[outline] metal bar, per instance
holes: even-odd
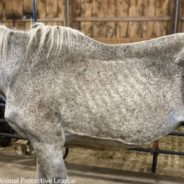
[[[153,151],[155,152],[153,152],[152,162],[152,166],[151,171],[152,173],[156,173],[157,166],[158,158],[158,152]]]
[[[184,132],[181,132],[175,131],[169,134],[167,135],[174,136],[184,136]]]
[[[6,120],[2,118],[1,120],[0,118],[0,123],[7,123],[8,124]]]
[[[138,22],[157,21],[170,21],[171,19],[171,17],[169,16],[158,16],[156,17],[152,16],[154,17],[142,16],[138,17],[132,16],[126,16],[124,17],[77,17],[73,20],[79,22],[83,21],[81,22],[99,22],[104,21],[104,22],[108,21],[123,22],[129,22],[131,21]]]
[[[154,151],[160,154],[164,154],[179,155],[184,156],[184,152],[177,151],[165,150],[161,150],[159,149]],[[134,151],[138,151],[142,152],[153,153],[153,149],[151,148],[141,148],[137,147],[135,148],[131,148],[127,150]]]
[[[171,16],[170,25],[170,32],[168,33],[173,34],[173,30],[175,18],[175,13],[176,7],[175,9],[176,5],[176,0],[171,0],[170,3],[170,13],[171,11],[170,16]]]
[[[153,152],[152,162],[152,166],[151,171],[152,173],[156,173],[157,166],[158,154],[160,153],[157,152],[159,148],[159,141],[155,141],[153,144],[152,149],[153,149],[152,153]]]
[[[37,6],[37,0],[33,0],[33,22],[37,22],[37,13],[38,15]]]
[[[152,153],[152,148],[143,148],[139,147],[136,147],[132,148],[127,149],[131,151],[136,151],[143,152]]]
[[[165,150],[159,150],[157,151],[161,154],[164,154],[169,155],[167,154],[174,155],[184,156],[184,152],[177,151]]]
[[[180,0],[175,0],[174,5],[174,10],[173,21],[172,25],[173,23],[172,28],[172,33],[176,33],[178,30],[179,15]]]
[[[66,147],[65,150],[65,152],[63,156],[63,159],[66,159],[69,153],[69,148]]]
[[[4,133],[0,132],[0,137],[7,137],[12,138],[23,139],[27,140],[21,136],[16,134],[12,134]]]
[[[70,27],[72,26],[72,1],[70,0],[65,0],[65,26]]]

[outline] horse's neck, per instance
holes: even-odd
[[[15,33],[11,34],[11,35],[8,42],[7,49],[6,57],[3,58],[0,64],[0,92],[4,94],[6,96],[7,91],[10,86],[11,86],[13,81],[15,81],[16,78],[20,71],[21,67],[24,57],[26,49],[26,39],[25,34],[24,36],[23,33],[18,32],[20,33]]]

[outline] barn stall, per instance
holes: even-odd
[[[32,25],[34,4],[36,9],[35,20],[51,25],[68,26],[79,30],[83,32],[87,35],[97,40],[107,43],[126,43],[145,40],[177,32],[183,32],[184,28],[184,0],[170,0],[119,0],[115,1],[107,0],[54,0],[39,0],[35,5],[32,0],[0,0],[0,22],[8,27],[26,30]],[[152,172],[155,168],[152,164],[152,159],[156,159],[158,155],[158,144],[155,142],[153,149],[149,150],[146,148],[153,145],[148,145],[141,151],[145,151],[149,153],[139,152],[134,152],[126,150],[122,152],[98,151],[79,149],[72,149],[66,161],[77,164],[90,165],[95,166],[142,172],[150,172],[152,166]],[[183,156],[164,154],[159,156],[159,161],[157,173],[165,175],[183,176],[184,172],[184,160]],[[183,141],[183,136],[169,136],[160,140],[160,148],[166,151],[169,150],[175,150],[182,154],[184,150]],[[156,153],[154,158],[150,153]],[[184,130],[181,127],[179,131]],[[3,148],[3,153],[6,152]]]
[[[140,41],[149,39],[173,33],[174,32],[182,32],[184,28],[184,0],[179,0],[179,6],[177,6],[177,1],[173,0],[119,0],[115,1],[107,0],[74,0],[76,1],[68,0],[38,0],[37,6],[38,12],[38,21],[51,25],[63,25],[72,27],[81,31],[93,38],[104,42],[113,43],[120,43]],[[33,0],[10,0],[6,1],[0,0],[0,22],[10,27],[15,27],[18,29],[28,29],[32,23],[33,4]]]

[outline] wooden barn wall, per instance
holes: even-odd
[[[68,0],[73,4],[70,8],[72,13],[70,26],[77,29],[98,40],[110,43],[119,43],[150,39],[151,38],[157,37],[171,33],[174,4],[174,0]],[[0,0],[0,22],[7,25],[9,27],[15,27],[19,29],[27,29],[31,26],[31,21],[33,5],[32,0]],[[43,0],[38,0],[38,19],[48,25],[65,25],[66,21],[65,17],[67,13],[65,4],[67,0]],[[180,0],[180,9],[179,32],[184,31],[184,0]]]

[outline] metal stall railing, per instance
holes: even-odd
[[[38,7],[38,3],[37,0],[33,0],[33,22],[37,22],[38,10],[37,5]]]
[[[144,152],[151,153],[152,155],[152,164],[151,171],[152,173],[156,173],[158,162],[158,158],[159,154],[164,154],[169,155],[167,154],[173,155],[184,156],[184,152],[180,151],[167,150],[163,150],[159,148],[159,140],[158,140],[153,143],[152,148],[145,148],[139,147],[131,148],[128,150],[133,151]],[[170,136],[175,136],[184,137],[184,132],[175,131],[169,134],[167,135]]]

